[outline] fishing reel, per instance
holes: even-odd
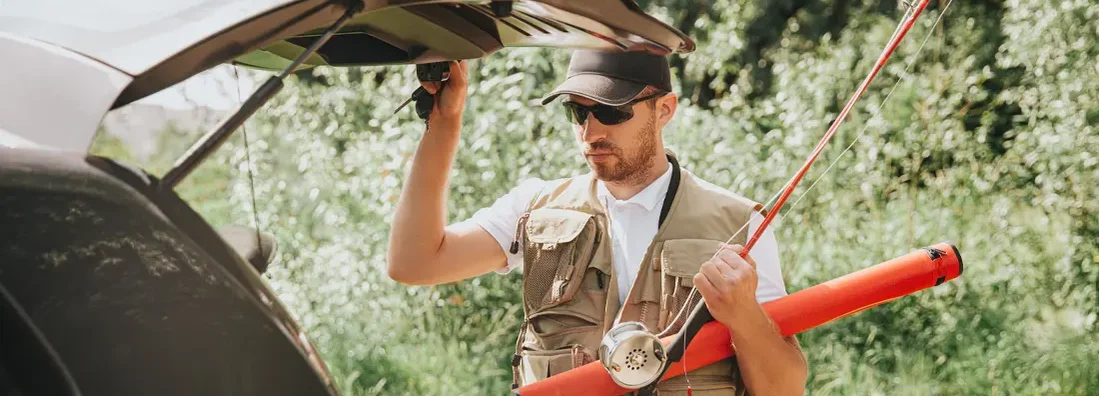
[[[652,334],[641,322],[625,322],[617,325],[604,335],[599,348],[600,362],[617,385],[629,389],[638,389],[656,382],[664,373],[664,363],[667,358],[666,348],[659,338]]]
[[[431,62],[433,63],[416,64],[416,75],[418,80],[422,82],[444,82],[448,80],[450,75],[450,62]],[[410,98],[400,105],[394,113],[398,112],[406,106],[410,102],[415,101],[415,109],[418,116],[422,119],[427,120],[434,106],[434,96],[421,86],[413,92]],[[439,93],[445,84],[436,92]]]

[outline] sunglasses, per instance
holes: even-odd
[[[662,92],[649,95],[635,99],[625,104],[617,106],[612,106],[599,103],[589,106],[582,105],[574,102],[564,101],[563,104],[566,109],[566,114],[571,123],[578,125],[582,125],[588,117],[589,114],[593,115],[602,125],[614,125],[622,123],[632,119],[634,115],[633,105],[645,101],[667,94]]]

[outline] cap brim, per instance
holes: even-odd
[[[545,105],[551,102],[560,95],[571,94],[581,96],[606,105],[616,106],[628,103],[646,88],[645,84],[594,74],[578,74],[570,77],[549,94],[543,98],[541,103]]]

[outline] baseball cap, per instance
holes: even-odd
[[[618,51],[578,50],[572,54],[566,79],[549,94],[542,99],[542,105],[550,103],[557,97],[564,94],[579,95],[604,104],[614,106],[625,104],[642,92],[649,85],[668,92],[672,91],[669,61],[667,57],[642,51],[622,52]]]

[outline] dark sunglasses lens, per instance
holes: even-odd
[[[572,103],[565,103],[564,106],[566,111],[566,115],[570,122],[577,124],[582,124],[587,117],[588,113],[587,109]]]
[[[622,123],[628,120],[633,116],[632,112],[626,111],[613,107],[600,105],[594,112],[595,117],[601,123],[605,125],[614,125]]]
[[[629,111],[614,107],[598,104],[592,107],[584,106],[575,103],[565,102],[566,114],[570,122],[579,125],[583,124],[590,112],[599,122],[605,125],[616,125],[631,119],[633,115],[632,111]]]

